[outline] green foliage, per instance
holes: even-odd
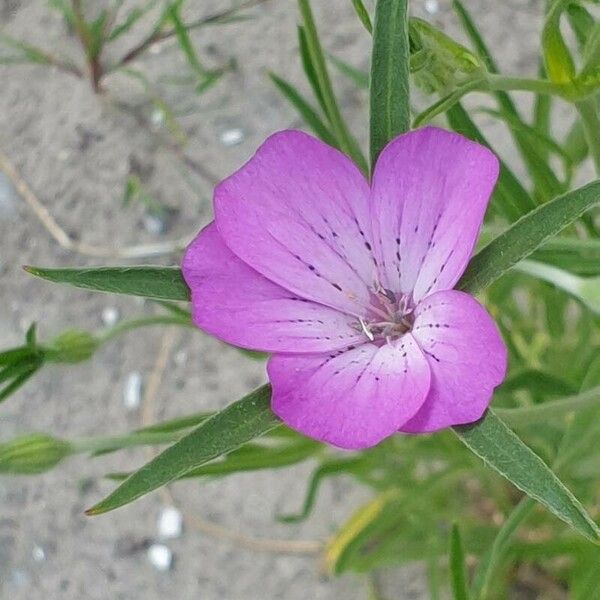
[[[371,166],[373,167],[381,150],[392,138],[410,129],[409,80],[409,71],[410,51],[408,29],[407,0],[378,0],[376,7],[373,34],[373,44],[370,80],[370,146]]]
[[[111,495],[85,512],[90,515],[95,515],[110,511],[129,503],[146,494],[174,480],[184,476],[194,469],[215,458],[235,450],[240,446],[278,426],[279,422],[270,410],[269,400],[271,391],[268,386],[264,386],[211,417],[124,481]]]
[[[54,282],[72,285],[80,288],[111,293],[125,294],[164,300],[185,301],[189,300],[189,291],[181,275],[180,269],[175,267],[167,267],[149,266],[147,267],[105,267],[80,269],[76,268],[62,269],[49,269],[33,267],[25,267],[26,271],[38,277]]]
[[[0,473],[19,474],[37,474],[42,473],[54,467],[72,451],[69,444],[65,442],[44,434],[32,434],[7,443],[0,444]]]
[[[573,0],[553,0],[545,17],[538,80],[501,75],[491,53],[464,4],[457,0],[453,4],[471,47],[461,45],[425,21],[408,18],[405,1],[378,0],[373,20],[361,0],[347,3],[373,41],[370,74],[324,52],[309,0],[299,0],[298,52],[307,85],[302,91],[274,73],[270,80],[319,138],[347,153],[366,174],[368,165],[340,110],[328,70],[329,64],[360,90],[369,89],[371,162],[389,140],[410,127],[410,84],[438,97],[416,111],[413,126],[443,116],[453,130],[495,150],[481,115],[496,119],[511,135],[518,153],[505,158],[476,253],[457,287],[480,297],[495,319],[508,347],[510,371],[504,383],[494,393],[493,406],[479,422],[428,436],[395,436],[366,451],[346,454],[304,438],[281,425],[269,408],[270,389],[265,385],[219,412],[188,415],[126,434],[66,441],[39,433],[0,444],[0,472],[33,474],[58,466],[69,454],[84,453],[96,457],[126,448],[150,445],[166,448],[138,471],[108,474],[121,485],[88,512],[101,514],[125,505],[162,486],[181,479],[219,477],[246,471],[284,468],[310,459],[315,464],[297,513],[279,517],[288,524],[310,518],[322,483],[335,476],[351,477],[370,489],[374,495],[331,535],[322,558],[331,573],[364,572],[416,560],[427,562],[432,597],[445,595],[439,582],[447,582],[455,600],[508,598],[512,592],[508,585],[518,574],[512,566],[525,563],[547,572],[574,598],[591,598],[598,587],[598,527],[590,515],[598,516],[600,408],[600,243],[597,226],[600,180],[572,189],[571,182],[581,180],[580,166],[589,155],[600,173],[598,104],[600,29],[587,4]],[[158,300],[166,312],[125,322],[106,332],[65,331],[48,344],[40,344],[32,327],[23,345],[0,352],[0,400],[12,393],[48,362],[78,362],[91,357],[98,345],[139,326],[165,324],[190,325],[190,313],[177,303],[190,301],[178,267],[143,266],[54,269],[27,267],[28,272],[50,281],[102,292],[126,294]],[[181,1],[165,4],[145,45],[123,57],[126,65],[157,40],[175,38],[198,85],[210,77],[188,33],[197,25],[182,21]],[[84,24],[66,1],[54,3],[87,46],[90,60],[100,58],[103,45],[122,36],[158,3],[132,10],[121,21],[102,17]],[[11,57],[54,65],[60,60],[34,47],[10,40]],[[573,124],[561,140],[553,130],[555,97],[572,107]],[[487,94],[497,103],[495,108],[467,110],[460,100],[472,91]],[[512,97],[513,90],[533,94],[533,115],[527,118]],[[126,193],[130,200],[143,192],[135,180]],[[562,33],[567,21],[573,32],[573,44]],[[224,22],[236,13],[231,13],[213,21]]]

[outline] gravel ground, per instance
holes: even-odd
[[[306,89],[296,55],[296,4],[290,0],[273,0],[248,12],[252,20],[199,30],[193,36],[200,53],[214,67],[234,59],[238,66],[201,98],[168,80],[186,69],[176,46],[166,43],[134,65],[157,85],[158,92],[182,113],[179,120],[188,141],[185,151],[195,164],[186,166],[169,147],[163,126],[141,124],[157,116],[139,84],[119,74],[108,79],[105,99],[93,94],[88,83],[53,69],[36,66],[0,66],[0,147],[65,230],[77,240],[112,248],[190,236],[210,219],[211,176],[222,178],[247,159],[266,134],[300,123],[267,80],[266,71],[273,70]],[[157,517],[170,500],[157,493],[104,517],[86,518],[82,510],[112,489],[100,475],[111,470],[130,469],[145,459],[143,452],[126,452],[96,460],[74,459],[40,478],[0,478],[0,590],[13,600],[177,599],[230,600],[367,598],[364,582],[352,575],[332,580],[321,573],[318,557],[261,552],[197,531],[188,518],[182,536],[165,543],[175,556],[171,570],[158,571],[147,558],[147,547],[158,542]],[[0,440],[34,430],[72,437],[124,432],[149,418],[160,419],[225,405],[264,381],[264,367],[196,332],[177,332],[153,405],[131,410],[123,402],[124,389],[133,374],[139,374],[146,389],[164,337],[162,329],[133,333],[101,349],[91,361],[81,366],[48,368],[3,405],[0,418]],[[61,249],[0,174],[0,346],[20,343],[30,322],[37,321],[41,339],[48,339],[67,327],[98,329],[115,310],[121,319],[156,312],[155,306],[124,298],[99,295],[46,284],[23,274],[21,264],[74,265],[107,263]],[[344,477],[323,485],[316,512],[304,525],[277,525],[275,515],[297,509],[313,464],[276,472],[234,476],[221,480],[176,485],[172,494],[185,515],[195,515],[246,536],[302,540],[323,540],[369,494]],[[507,72],[534,72],[541,2],[473,0],[469,3]],[[78,47],[45,0],[0,0],[2,30],[63,54],[78,57]],[[360,67],[367,68],[369,40],[357,21],[347,0],[313,1],[326,49]],[[172,210],[164,232],[155,234],[142,205],[122,208],[123,187],[129,174],[137,174],[147,194]],[[420,567],[385,572],[384,581],[389,599],[426,598]],[[335,80],[344,111],[361,141],[366,140],[365,97],[345,80]],[[432,19],[453,35],[459,35],[447,1],[414,2],[413,12]],[[200,2],[199,15],[209,15],[229,5],[225,0]],[[490,124],[491,136],[510,157],[510,145],[498,127]]]

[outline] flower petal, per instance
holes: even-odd
[[[352,318],[328,307],[300,299],[292,293],[265,278],[238,258],[227,248],[213,222],[203,229],[186,250],[182,265],[183,275],[192,292],[192,311],[194,323],[202,329],[229,343],[239,346],[269,352],[323,352],[336,350],[362,341],[365,337],[351,326]]]
[[[463,272],[473,249],[488,201],[498,175],[498,160],[488,149],[457,134],[434,128],[428,127],[407,133],[395,139],[382,151],[374,171],[372,197],[372,213],[375,250],[384,286],[407,293],[413,292],[416,301],[435,291],[452,288]]]
[[[237,172],[216,187],[214,201],[217,227],[228,247],[245,262],[269,279],[302,297],[354,314],[359,314],[369,299],[367,285],[373,281],[375,269],[371,248],[370,219],[368,206],[369,190],[366,180],[346,156],[312,137],[297,131],[284,131],[268,138],[249,161]]]
[[[334,355],[273,355],[268,364],[268,373],[273,388],[272,409],[287,425],[310,437],[344,448],[364,448],[372,446],[393,433],[417,411],[426,397],[430,381],[429,366],[411,335],[407,335],[395,342],[378,347],[373,344],[364,344],[354,349]]]
[[[431,386],[427,399],[417,414],[400,429],[405,432],[418,433],[435,431],[449,426],[474,422],[482,416],[491,399],[494,388],[501,383],[505,376],[507,360],[506,348],[493,321],[487,312],[474,298],[462,292],[452,290],[438,292],[424,299],[416,308],[412,334],[425,354],[431,369]]]

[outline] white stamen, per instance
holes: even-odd
[[[359,321],[362,329],[364,333],[370,341],[374,341],[374,339],[375,339],[373,334],[368,328],[362,317],[359,317]]]

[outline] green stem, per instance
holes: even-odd
[[[123,333],[142,327],[156,325],[174,325],[192,327],[192,322],[180,316],[170,316],[161,315],[157,316],[144,317],[123,322],[97,335],[99,340],[103,343]]]
[[[535,507],[535,501],[529,497],[524,497],[513,510],[503,524],[499,531],[487,556],[482,559],[478,566],[474,579],[472,590],[472,596],[475,600],[479,599],[484,600],[488,597],[488,591],[491,581],[491,577],[505,552],[510,538],[517,528],[529,515]]]
[[[596,98],[589,98],[575,103],[583,129],[585,138],[591,155],[593,159],[597,175],[600,175],[600,119],[598,113]]]
[[[508,77],[496,74],[488,74],[484,84],[489,91],[528,91],[543,94],[553,95],[566,98],[571,94],[569,86],[557,84],[546,80],[512,77]]]
[[[170,431],[168,432],[161,432],[135,433],[117,436],[80,438],[69,442],[72,449],[73,453],[88,453],[92,454],[100,452],[106,452],[139,446],[152,445],[160,445],[174,442],[180,439],[182,435],[182,431]]]
[[[551,418],[562,417],[569,413],[600,403],[600,385],[587,391],[577,395],[527,407],[512,409],[496,409],[496,413],[509,425],[516,426],[523,424],[527,424],[537,420],[541,420],[545,421]]]

